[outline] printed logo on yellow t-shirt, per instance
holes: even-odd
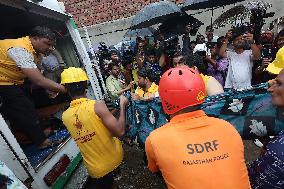
[[[82,123],[79,121],[78,116],[79,115],[75,114],[76,118],[76,120],[74,124],[75,128],[77,129],[76,134],[79,136],[73,140],[78,141],[82,144],[86,142],[93,140],[91,139],[97,134],[94,132],[90,133],[89,130],[85,130],[83,127]],[[90,134],[85,134],[86,133]],[[83,135],[85,136],[80,136]]]

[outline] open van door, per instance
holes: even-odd
[[[45,90],[38,88],[32,88],[31,97],[35,103],[40,120],[40,123],[46,127],[50,127],[57,131],[49,137],[59,139],[62,141],[58,146],[41,150],[37,149],[35,145],[23,143],[17,132],[9,127],[9,121],[0,115],[0,160],[6,164],[22,182],[27,184],[31,187],[37,189],[62,188],[82,158],[78,148],[61,121],[61,116],[63,112],[69,105],[68,97],[64,96],[53,100],[46,97]],[[88,97],[94,99],[102,99],[103,97],[98,80],[90,59],[74,22],[71,17],[63,12],[56,0],[45,0],[38,2],[38,0],[4,0],[0,2],[0,12],[1,20],[0,39],[16,38],[28,35],[29,30],[38,25],[44,25],[49,27],[55,31],[58,35],[56,48],[60,53],[64,62],[67,67],[83,67],[91,78],[88,93]]]

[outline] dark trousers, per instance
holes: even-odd
[[[23,133],[29,137],[33,142],[37,144],[41,144],[46,138],[46,137],[38,124],[38,119],[36,111],[34,105],[22,88],[19,86],[12,85],[10,86],[0,86],[0,94],[2,101],[3,105],[0,109],[0,111],[10,122],[12,128],[16,128]]]
[[[114,177],[116,174],[117,170],[115,170],[100,178],[94,178],[88,177],[87,181],[84,186],[83,188],[86,189],[119,189],[119,188],[114,181]]]

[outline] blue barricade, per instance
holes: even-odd
[[[127,109],[127,119],[129,126],[128,130],[127,131],[127,136],[133,138],[138,135],[138,141],[141,143],[145,143],[146,138],[149,136],[150,132],[159,127],[167,123],[167,117],[162,108],[161,103],[159,98],[157,98],[151,101],[131,101],[131,102]]]
[[[202,105],[202,109],[205,111],[207,115],[223,119],[231,123],[239,132],[243,139],[248,139],[257,138],[269,135],[275,135],[284,128],[284,117],[283,110],[274,107],[271,102],[271,96],[269,92],[267,92],[267,84],[261,84],[253,87],[252,89],[244,91],[236,91],[232,90],[216,96],[207,97],[206,101]],[[151,131],[161,126],[167,122],[167,115],[163,112],[160,100],[158,98],[148,102],[142,101],[131,101],[131,102],[127,109],[127,116],[128,124],[130,125],[127,131],[127,135],[132,138],[138,135],[138,140],[143,143],[144,143]]]

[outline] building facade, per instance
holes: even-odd
[[[81,36],[85,43],[85,33],[82,27],[86,25],[92,43],[104,42],[108,45],[114,45],[120,42],[124,39],[123,37],[130,27],[133,16],[145,6],[151,3],[160,1],[158,0],[60,0],[63,1],[67,12],[72,14],[79,28]],[[244,1],[234,5],[230,5],[214,9],[213,14],[211,9],[196,10],[192,11],[187,11],[187,13],[192,15],[203,22],[205,24],[200,28],[199,33],[204,35],[205,31],[205,27],[211,24],[211,20],[213,21],[219,17],[224,12],[236,5],[243,3],[249,2],[249,0]],[[266,24],[264,28],[267,28],[272,21],[283,16],[284,16],[284,0],[263,0],[272,4],[272,8],[269,9],[268,12],[275,12],[275,17],[266,19]],[[220,36],[225,34],[231,26],[229,25],[215,30],[215,35]],[[170,0],[181,6],[185,0]]]

